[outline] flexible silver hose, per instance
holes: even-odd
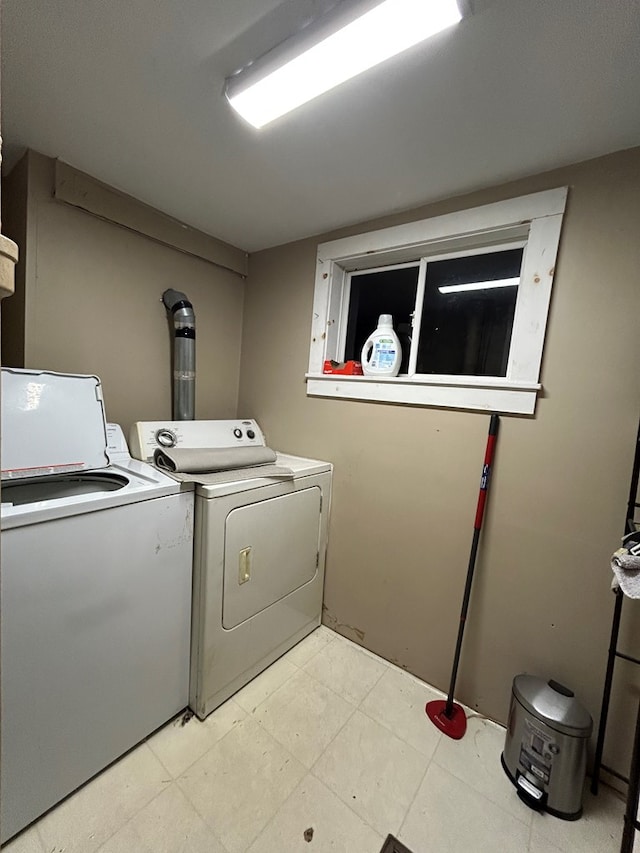
[[[184,293],[168,288],[163,294],[163,302],[166,308],[172,315],[174,327],[173,407],[173,420],[193,420],[195,416],[195,380],[196,376],[195,361],[195,314],[191,303]]]

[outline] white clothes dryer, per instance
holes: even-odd
[[[290,478],[275,480],[261,474],[261,468],[229,470],[196,485],[194,547],[194,573],[190,705],[201,720],[321,623],[332,475],[331,463],[278,453],[275,464],[290,469]],[[129,440],[134,455],[150,461],[158,448],[207,449],[239,449],[266,446],[262,432],[255,420],[136,423]]]
[[[2,373],[2,622],[1,626],[2,684],[2,841],[7,840],[188,705],[194,493],[143,462],[131,458],[119,426],[105,424],[100,381],[95,377],[3,368]]]

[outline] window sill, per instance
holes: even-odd
[[[426,376],[385,378],[364,376],[347,376],[332,374],[310,374],[306,374],[308,396],[315,396],[394,403],[417,406],[433,406],[530,415],[534,413],[538,393],[542,386],[538,383],[519,382],[501,378],[468,376]]]

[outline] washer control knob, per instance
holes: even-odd
[[[252,429],[248,429],[250,430],[247,430],[247,437],[250,439],[254,439],[255,437],[255,433]]]
[[[167,428],[161,428],[156,431],[155,435],[155,439],[158,445],[165,448],[173,448],[177,443],[177,436],[173,431]]]
[[[233,431],[234,436],[239,439],[242,438],[243,434],[241,429],[237,428],[236,427]]]

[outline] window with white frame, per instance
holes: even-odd
[[[562,188],[321,244],[318,253],[307,392],[311,395],[530,414],[535,410],[545,330],[567,190]],[[403,350],[399,376],[391,378],[323,373],[325,361],[360,360],[360,353],[380,314],[391,314]]]

